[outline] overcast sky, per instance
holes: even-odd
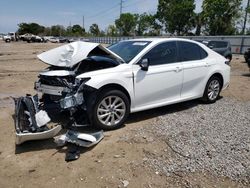
[[[115,19],[119,18],[120,8],[120,0],[69,0],[13,0],[9,1],[5,0],[0,0],[0,33],[5,33],[17,30],[17,24],[24,22],[30,23],[31,22],[35,22],[45,26],[49,26],[53,25],[58,24],[62,25],[66,27],[71,23],[71,25],[78,24],[82,26],[83,24],[83,15],[85,18],[85,27],[88,31],[90,25],[93,23],[97,23],[103,31],[109,24],[113,24]],[[123,12],[140,13],[146,12],[149,13],[155,13],[157,9],[158,0],[124,0],[123,8]],[[203,0],[195,0],[196,4],[196,12],[201,12],[201,5]],[[247,0],[243,0],[245,5]]]

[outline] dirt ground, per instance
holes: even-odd
[[[225,177],[217,177],[212,174],[206,173],[191,173],[187,175],[177,174],[168,177],[154,170],[143,163],[145,156],[145,151],[156,152],[166,148],[165,143],[156,140],[153,142],[148,142],[143,137],[141,141],[132,143],[120,141],[124,134],[134,135],[136,129],[150,126],[150,122],[159,115],[163,113],[164,108],[160,108],[143,112],[132,114],[125,126],[120,129],[113,131],[105,132],[105,137],[98,145],[89,150],[82,150],[80,159],[76,161],[68,163],[64,161],[65,157],[66,148],[57,149],[53,139],[44,141],[27,142],[20,146],[15,147],[15,136],[13,116],[14,112],[14,106],[11,97],[21,96],[27,93],[34,94],[33,88],[38,72],[47,66],[37,60],[36,55],[59,45],[48,43],[44,44],[34,43],[29,44],[24,42],[10,43],[5,43],[0,40],[0,187],[104,187],[124,187],[124,184],[129,183],[128,187],[146,187],[150,188],[157,187],[248,187],[242,183],[233,181]],[[243,57],[235,54],[232,61],[232,70],[230,87],[222,93],[222,97],[227,97],[234,98],[241,101],[250,101],[250,76],[247,64],[243,62]],[[170,107],[175,109],[175,104]]]

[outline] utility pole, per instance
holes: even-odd
[[[248,11],[250,0],[248,0],[247,5],[245,12],[244,23],[242,31],[243,36],[245,33],[246,23],[247,21]]]
[[[123,6],[124,0],[121,0],[120,3],[120,19],[121,17]]]
[[[120,0],[120,18],[121,18],[123,7],[124,0]],[[122,33],[122,30],[121,29],[119,31],[121,37]]]
[[[83,23],[82,27],[84,30],[84,23],[85,19],[84,21],[84,15],[83,17]]]

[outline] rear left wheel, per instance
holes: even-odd
[[[222,81],[216,76],[212,76],[207,83],[203,96],[203,98],[202,98],[204,102],[209,103],[213,103],[218,99],[222,86]]]

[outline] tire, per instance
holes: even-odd
[[[92,109],[92,121],[93,125],[99,128],[106,130],[111,130],[116,129],[123,125],[127,118],[129,114],[130,110],[130,105],[128,97],[122,92],[119,90],[103,90],[97,97],[97,99]]]
[[[218,98],[220,94],[222,86],[222,80],[216,76],[212,76],[208,81],[206,85],[206,86],[202,99],[205,103],[212,103],[216,102],[216,101]]]

